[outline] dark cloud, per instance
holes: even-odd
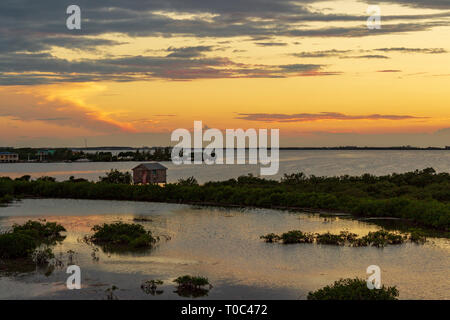
[[[397,47],[395,48],[383,48],[375,49],[376,51],[389,52],[395,52],[414,53],[437,54],[441,54],[449,52],[448,51],[442,48],[413,48]]]
[[[423,119],[425,118],[406,115],[383,115],[379,114],[361,115],[348,115],[340,113],[332,112],[322,112],[318,113],[310,113],[288,114],[278,114],[258,113],[252,114],[238,113],[237,119],[265,122],[308,122],[322,120],[398,120],[419,119]]]
[[[202,56],[204,52],[210,52],[213,50],[213,46],[193,46],[189,47],[184,47],[178,48],[170,47],[166,50],[171,53],[166,57],[185,58],[194,58]]]
[[[256,45],[265,47],[280,46],[286,46],[289,44],[282,42],[259,42],[255,43]]]
[[[73,61],[56,58],[47,53],[23,54],[5,54],[0,61],[0,85],[22,85],[43,84],[59,82],[80,82],[103,81],[130,81],[159,79],[178,80],[233,78],[278,78],[295,76],[328,75],[333,74],[323,70],[324,66],[316,64],[268,65],[256,65],[236,63],[227,58],[217,57],[206,58],[206,57],[197,58],[141,56],[122,57],[118,58],[86,59]]]
[[[395,73],[402,72],[401,70],[389,69],[385,70],[380,70],[376,72],[385,73]]]
[[[339,57],[342,59],[391,59],[387,56],[383,55],[361,55],[359,56],[345,56]]]
[[[446,0],[379,0],[378,3],[385,3],[400,4],[405,6],[414,7],[426,8],[441,9],[450,9],[450,1]],[[369,1],[368,0],[362,0],[360,1],[367,2]]]
[[[309,67],[295,66],[256,66],[242,65],[220,57],[206,58],[205,53],[214,51],[214,47],[206,46],[169,48],[165,57],[136,56],[105,59],[68,61],[50,56],[51,47],[61,47],[73,50],[86,50],[93,51],[123,43],[99,38],[107,34],[116,33],[133,37],[144,36],[214,38],[248,37],[259,46],[286,46],[284,42],[275,41],[276,37],[361,37],[422,31],[449,25],[449,12],[441,12],[425,15],[383,16],[383,21],[387,21],[380,30],[368,30],[365,25],[366,15],[330,14],[326,12],[312,11],[309,6],[319,0],[219,0],[154,0],[150,1],[136,0],[77,0],[76,4],[82,8],[82,30],[67,30],[65,23],[68,2],[57,0],[18,0],[10,1],[2,0],[0,4],[0,84],[33,84],[66,81],[76,82],[105,80],[116,81],[127,81],[160,78],[178,80],[239,77],[286,77],[293,73],[304,75],[322,75],[335,74],[315,65]],[[415,6],[428,6],[434,8],[447,9],[448,0],[424,1],[415,0],[408,4]],[[329,22],[325,28],[307,27],[306,22]],[[340,52],[315,52],[316,57],[334,56]],[[356,22],[355,26],[336,27],[333,22]],[[401,23],[392,23],[396,20],[415,20]],[[408,1],[389,1],[406,5]],[[308,57],[306,53],[299,53],[297,57]]]
[[[339,56],[343,54],[351,52],[351,50],[339,50],[333,49],[331,50],[317,51],[296,53],[290,54],[293,56],[301,58],[317,58],[330,57]]]

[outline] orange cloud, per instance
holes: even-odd
[[[100,133],[129,132],[136,132],[135,128],[130,124],[125,122],[121,122],[113,119],[103,112],[85,104],[82,99],[73,97],[62,89],[60,93],[55,85],[47,87],[33,87],[35,88],[12,87],[0,89],[0,117],[4,117],[15,120],[28,122],[35,121],[63,127],[80,128],[87,129],[93,132]]]

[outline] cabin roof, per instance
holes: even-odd
[[[164,166],[159,163],[142,163],[131,170],[134,170],[140,167],[143,167],[148,170],[167,170],[167,167]]]

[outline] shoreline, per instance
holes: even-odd
[[[303,214],[310,214],[319,216],[325,218],[330,218],[337,217],[345,219],[350,219],[375,224],[380,226],[379,222],[390,222],[388,221],[407,223],[401,227],[404,231],[419,229],[424,232],[427,236],[441,238],[450,238],[450,232],[445,230],[435,228],[431,228],[427,226],[413,221],[409,219],[394,217],[375,217],[357,216],[350,213],[332,209],[319,209],[299,207],[277,206],[254,206],[231,204],[222,204],[218,202],[203,202],[187,201],[183,202],[155,201],[138,200],[116,199],[95,199],[85,198],[57,197],[47,197],[25,196],[16,199],[12,202],[19,202],[26,199],[43,200],[49,200],[53,199],[62,200],[66,199],[69,200],[96,201],[109,201],[130,202],[145,203],[172,204],[203,207],[244,209],[260,209],[275,210]],[[0,206],[1,207],[6,207],[12,203],[4,204]],[[401,229],[393,227],[390,229],[399,230]]]

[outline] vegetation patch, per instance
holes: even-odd
[[[153,237],[151,231],[145,230],[143,226],[139,224],[130,224],[119,222],[116,223],[99,225],[95,225],[92,229],[94,232],[93,236],[87,237],[88,241],[101,246],[107,249],[138,249],[143,249],[150,248],[160,239],[157,237]]]
[[[11,195],[7,194],[6,195],[0,196],[0,206],[3,206],[12,202],[13,202],[14,198]]]
[[[47,243],[47,244],[62,240],[65,238],[61,234],[61,232],[65,232],[66,230],[63,226],[55,222],[47,222],[44,220],[38,221],[34,221],[30,220],[22,225],[14,224],[12,228],[12,234],[25,234],[30,236],[40,243]]]
[[[165,291],[161,290],[158,290],[158,286],[163,285],[163,281],[161,280],[150,280],[143,282],[141,285],[141,289],[147,294],[155,295],[159,295],[163,293]]]
[[[314,240],[313,234],[307,233],[303,233],[302,231],[294,230],[295,231],[290,231],[282,234],[279,238],[284,244],[305,243],[312,243]]]
[[[208,278],[197,276],[184,275],[174,280],[177,285],[177,289],[175,292],[179,295],[183,297],[199,297],[206,296],[209,292],[212,286],[209,282]]]
[[[400,244],[404,243],[407,239],[407,235],[401,235],[388,232],[388,231],[381,230],[374,232],[370,232],[365,236],[359,239],[354,239],[356,240],[352,243],[356,246],[364,246],[371,245],[377,247],[383,247],[387,245],[393,245]]]
[[[397,300],[399,293],[398,289],[395,287],[385,287],[384,285],[379,289],[369,289],[365,280],[357,278],[353,279],[342,279],[335,281],[333,285],[329,285],[314,292],[309,292],[307,299],[310,300]]]
[[[347,245],[355,247],[373,246],[378,247],[383,247],[389,245],[396,245],[401,244],[408,240],[415,243],[422,244],[426,242],[426,238],[420,232],[411,233],[410,236],[397,234],[382,230],[374,232],[370,232],[366,235],[359,238],[357,234],[346,231],[342,231],[338,234],[332,234],[328,232],[322,234],[316,233],[306,233],[298,230],[294,230],[278,235],[272,233],[259,237],[268,243],[281,242],[284,244],[307,243],[315,243],[325,245],[333,245],[342,246]]]
[[[332,234],[329,232],[322,234],[317,234],[315,235],[315,239],[318,244],[342,245],[344,245],[347,243],[354,243],[357,238],[358,235],[356,234],[345,231],[341,231],[338,235]]]
[[[406,173],[377,176],[366,174],[359,176],[322,177],[300,173],[285,175],[281,181],[258,178],[250,175],[224,181],[208,182],[200,186],[192,177],[175,183],[169,183],[164,186],[152,185],[131,185],[131,175],[114,170],[100,178],[100,182],[56,182],[52,179],[44,178],[35,180],[0,178],[0,197],[8,195],[15,197],[29,196],[38,197],[146,201],[228,206],[245,206],[284,209],[333,211],[352,214],[359,217],[396,218],[413,222],[414,224],[446,232],[450,231],[450,173],[436,173],[434,169],[429,168]]]
[[[29,221],[22,225],[14,224],[12,230],[0,235],[0,270],[4,271],[15,270],[21,270],[25,269],[30,272],[33,266],[47,266],[55,257],[50,246],[56,244],[57,241],[62,241],[65,237],[60,234],[66,229],[60,224],[42,221]]]

